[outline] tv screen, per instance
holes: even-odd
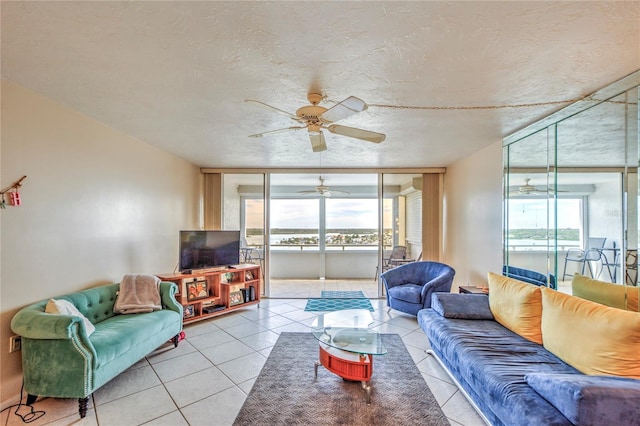
[[[188,273],[195,269],[203,269],[238,264],[240,254],[240,231],[200,230],[192,231],[180,231],[180,251],[179,270],[184,273]]]

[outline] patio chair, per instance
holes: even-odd
[[[264,267],[264,248],[258,248],[249,246],[246,237],[241,237],[240,245],[240,249],[241,261],[244,263],[260,264],[261,268],[261,273],[263,281],[265,272]]]
[[[602,260],[602,250],[606,242],[606,238],[600,237],[589,237],[584,250],[574,248],[570,248],[565,255],[565,261],[562,280],[565,280],[567,264],[569,262],[576,262],[582,264],[580,272],[583,276],[587,265],[592,279],[594,275],[590,262]]]
[[[626,277],[625,281],[627,285],[637,286],[638,276],[638,249],[630,249],[626,251],[626,256],[625,261],[626,267],[625,269],[626,273]]]
[[[396,262],[403,260],[406,256],[406,246],[394,246],[388,258],[383,258],[382,267],[382,273],[398,265]],[[376,269],[375,280],[377,280],[380,274],[380,267],[376,265]]]

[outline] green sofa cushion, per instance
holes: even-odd
[[[145,341],[153,338],[158,335],[166,335],[165,328],[175,326],[175,319],[170,318],[178,315],[175,311],[167,310],[161,310],[148,313],[117,315],[96,324],[96,331],[89,337],[96,351],[95,368],[99,368],[118,358],[124,354],[131,351],[133,347],[143,345]]]

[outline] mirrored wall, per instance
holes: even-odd
[[[638,107],[640,75],[639,71],[556,113],[504,139],[504,265],[536,271],[548,276],[548,285],[571,294],[571,280],[576,273],[602,281],[626,286],[627,300],[633,291],[637,301],[638,289],[637,271],[638,231],[638,167],[639,123]]]

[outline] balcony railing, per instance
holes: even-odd
[[[521,243],[515,244],[508,244],[507,247],[509,251],[537,251],[535,252],[548,251],[554,249],[554,244],[541,244],[534,244],[536,243],[528,244]],[[570,243],[559,243],[556,247],[558,252],[566,251],[571,248],[582,248],[578,243],[574,244]]]
[[[326,244],[324,249],[328,252],[349,251],[355,251],[359,250],[364,251],[371,251],[379,249],[377,244],[364,245],[362,244]],[[316,244],[274,244],[270,246],[272,251],[318,251],[320,247]],[[386,250],[391,250],[391,246],[383,248]]]

